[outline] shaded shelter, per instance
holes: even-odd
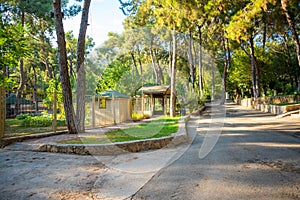
[[[170,98],[171,90],[169,85],[145,85],[140,88],[138,92],[142,94],[142,105],[146,105],[143,107],[147,107],[147,105],[149,105],[150,115],[167,115],[169,112]],[[143,111],[148,109],[143,108]]]
[[[15,106],[17,102],[17,98],[15,93],[13,93],[7,97],[6,100],[6,117],[15,117]],[[20,113],[28,113],[35,112],[31,109],[33,109],[32,105],[34,105],[34,102],[30,100],[23,98],[19,98],[19,103],[21,108]]]

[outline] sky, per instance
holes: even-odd
[[[119,8],[120,4],[118,0],[91,0],[91,3],[89,13],[89,19],[88,23],[90,24],[87,29],[87,35],[93,38],[96,47],[100,46],[108,37],[108,32],[113,32],[122,33],[123,29],[123,25],[122,24],[125,18],[125,16]],[[67,31],[73,30],[74,35],[77,39],[79,30],[81,18],[81,13],[75,17],[68,19],[64,20],[64,30]],[[70,2],[75,2],[72,0],[70,0]]]

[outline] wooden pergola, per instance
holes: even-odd
[[[144,86],[140,88],[138,92],[142,94],[142,105],[144,105],[145,99],[150,98],[150,107],[151,115],[167,115],[170,101],[170,96],[171,92],[170,87],[169,85],[144,85]],[[141,109],[144,110],[144,108]]]

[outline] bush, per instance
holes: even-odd
[[[27,118],[30,117],[30,114],[19,114],[21,115],[17,115],[16,117],[18,120],[22,120]]]
[[[132,113],[132,119],[133,121],[137,121],[143,119],[143,114],[136,113]]]
[[[57,126],[66,126],[67,124],[65,119],[59,119],[61,120],[57,120]]]
[[[46,116],[28,116],[27,119],[26,117],[22,123],[22,126],[27,127],[44,127],[51,126],[52,124],[52,119]]]

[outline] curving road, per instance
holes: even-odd
[[[248,199],[300,199],[300,119],[278,118],[268,114],[244,109],[231,103],[225,107],[211,106],[200,116],[193,116],[188,125],[188,132],[191,139],[190,144],[153,151],[126,154],[115,156],[83,156],[45,153],[29,151],[25,148],[23,143],[13,145],[0,150],[0,200],[23,199],[35,200],[66,199],[70,200],[87,199],[93,200],[146,199],[152,200],[171,199],[193,199],[197,200],[208,199]]]
[[[215,119],[223,115],[218,112],[213,112],[209,108],[199,120],[195,119],[190,122],[189,127],[189,132],[196,134],[195,139],[189,149],[177,160],[169,166],[161,170],[130,199],[147,199],[151,200],[168,199],[209,199],[262,199],[266,200],[285,199],[300,199],[300,120],[296,119],[286,118],[278,119],[268,114],[244,109],[238,106],[232,105],[226,105],[226,117],[224,120],[224,127],[218,126],[218,129],[222,129],[218,142],[207,156],[201,159],[199,157],[199,150],[206,136],[213,127],[211,125],[211,116]],[[224,119],[219,119],[217,123],[220,124]]]

